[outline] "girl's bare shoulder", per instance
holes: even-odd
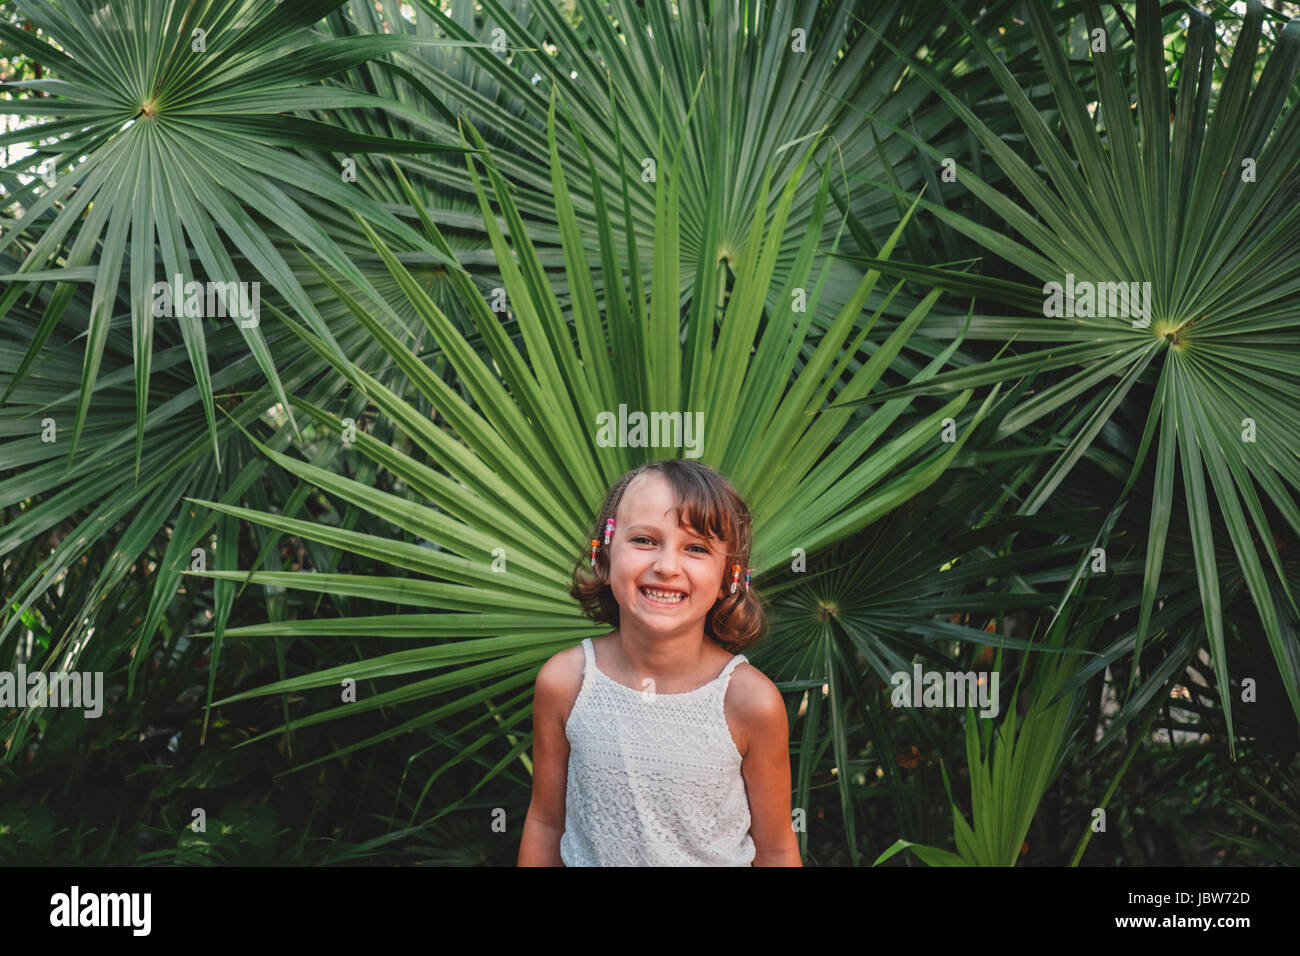
[[[562,723],[566,723],[581,688],[585,663],[585,657],[581,642],[554,654],[543,664],[537,675],[535,688],[534,707],[540,702],[543,706],[553,708],[560,714]]]
[[[738,725],[746,731],[766,728],[774,721],[786,722],[785,700],[775,683],[747,660],[737,665],[732,672],[724,703],[726,715],[735,719]]]
[[[783,698],[776,684],[746,659],[740,663],[733,669],[728,688],[727,700],[730,704],[733,689],[735,690],[737,703],[747,706],[769,707],[774,703],[783,707]]]

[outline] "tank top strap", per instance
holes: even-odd
[[[584,655],[584,665],[581,675],[578,693],[574,701],[572,710],[577,710],[582,702],[590,695],[592,686],[596,683],[595,670],[593,665],[594,659],[594,653],[590,638],[584,638],[581,643]]]
[[[746,655],[740,654],[733,657],[724,668],[717,679],[720,688],[720,692],[725,695],[734,668],[739,664],[747,661]]]

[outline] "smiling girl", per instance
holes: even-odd
[[[519,852],[519,865],[601,866],[606,865],[802,865],[792,825],[787,713],[779,689],[737,652],[755,643],[765,625],[764,610],[747,579],[752,523],[747,507],[724,478],[694,460],[669,460],[645,464],[624,475],[610,491],[598,517],[591,553],[577,567],[571,592],[591,619],[616,627],[611,633],[558,653],[544,664],[536,679],[534,702],[533,790]]]

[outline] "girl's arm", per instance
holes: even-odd
[[[574,650],[570,649],[549,659],[540,670],[536,679],[533,707],[533,790],[525,821],[518,859],[518,866],[564,866],[560,854],[560,841],[565,828],[565,807],[569,746],[564,730],[565,710],[573,695],[571,668],[561,656]]]
[[[787,715],[782,694],[771,681],[753,667],[741,667],[733,678],[741,677],[742,684],[737,702],[746,745],[742,763],[742,771],[748,795],[751,818],[750,834],[755,846],[754,866],[802,866],[797,837],[793,829],[791,807],[791,777]]]

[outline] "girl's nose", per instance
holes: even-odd
[[[673,574],[678,570],[678,560],[676,555],[670,548],[660,552],[654,563],[654,566],[657,573],[664,577],[668,577]]]

